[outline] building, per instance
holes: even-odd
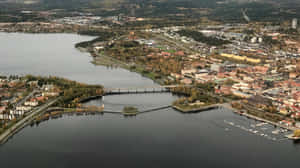
[[[188,78],[185,78],[181,80],[181,84],[182,83],[186,85],[188,85],[192,84],[192,80]]]
[[[3,113],[6,109],[6,107],[4,106],[0,106],[0,113]]]
[[[11,120],[15,118],[14,115],[8,114],[0,114],[0,120]]]
[[[222,67],[218,64],[215,64],[215,63],[211,65],[210,70],[212,71],[219,72],[221,68]]]
[[[235,90],[231,90],[233,95],[243,98],[249,98],[252,96],[249,94],[245,93]]]
[[[182,75],[191,74],[195,74],[197,71],[197,69],[193,68],[191,69],[182,69],[181,72]]]
[[[215,88],[215,93],[220,94],[228,95],[232,94],[231,87],[232,86],[220,86]]]
[[[52,97],[59,96],[59,93],[57,92],[44,92],[43,91],[42,96],[47,97]]]
[[[279,122],[279,124],[284,125],[288,127],[293,126],[293,122],[285,120],[283,120]]]
[[[300,117],[300,112],[295,112],[297,113],[293,113],[291,116],[291,118],[299,119]]]
[[[32,109],[31,107],[27,106],[18,106],[17,105],[16,110],[21,111],[26,111],[26,112]]]
[[[292,20],[292,27],[293,29],[297,29],[298,20],[295,18]]]
[[[220,56],[228,58],[233,59],[240,61],[245,61],[253,63],[260,63],[261,61],[260,59],[250,58],[246,56],[242,56],[231,54],[221,53]]]
[[[26,106],[32,106],[33,107],[38,106],[38,101],[36,100],[30,100],[32,101],[27,101],[23,104]]]

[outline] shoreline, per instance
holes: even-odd
[[[60,98],[57,98],[44,105],[38,109],[37,109],[31,113],[27,116],[22,119],[18,122],[16,123],[12,126],[4,131],[0,136],[0,145],[1,145],[5,144],[8,140],[21,130],[27,126],[36,118],[33,118],[43,112],[47,111],[48,107],[55,103]]]
[[[299,128],[293,127],[288,127],[275,122],[270,121],[253,115],[245,113],[238,113],[238,109],[233,108],[231,105],[225,105],[226,103],[222,104],[214,104],[207,106],[206,106],[199,108],[188,110],[183,109],[177,106],[173,106],[172,104],[172,108],[183,113],[195,113],[210,110],[215,109],[221,106],[230,110],[235,113],[237,113],[255,120],[257,120],[271,124],[275,126],[276,126],[287,129],[291,131],[297,130]],[[120,65],[120,67],[139,74],[147,78],[160,85],[162,84],[158,81],[147,76],[148,75],[143,75],[141,72],[137,71],[132,71],[129,66],[125,63],[119,60],[115,61],[113,61],[117,59],[111,57],[102,55],[96,54],[97,56],[93,58],[102,57],[104,57],[115,63]],[[92,57],[92,54],[87,48],[87,52],[89,52]]]
[[[149,75],[141,73],[137,68],[133,69],[129,67],[131,66],[126,63],[109,56],[103,55],[101,55],[94,53],[96,56],[93,56],[93,52],[91,52],[88,48],[76,47],[78,48],[74,47],[77,49],[81,51],[89,53],[93,58],[93,64],[95,64],[97,66],[101,66],[110,65],[108,64],[101,64],[97,62],[100,61],[96,59],[104,59],[109,61],[115,64],[116,66],[117,64],[119,68],[122,68],[128,70],[128,71],[136,73],[142,76],[151,80],[155,83],[160,85],[164,84],[161,82],[164,80],[160,80],[152,78]],[[139,66],[141,67],[143,65],[139,65],[135,64],[135,66]]]
[[[29,115],[22,119],[11,127],[4,131],[0,136],[0,144],[2,144],[2,141],[5,140],[4,144],[10,137],[11,137],[19,131],[21,130],[29,124],[34,118],[35,117],[30,115],[32,114],[29,114]],[[152,80],[153,82],[158,84],[161,85],[161,83],[157,80],[153,79],[150,77],[141,73],[141,72],[136,69],[131,69],[129,65],[123,62],[124,63],[120,64],[120,68],[127,69],[128,71],[137,73],[147,78]],[[189,113],[205,111],[220,107],[216,104],[214,104],[207,107],[205,106],[201,108],[189,110],[180,109],[185,113]],[[272,123],[272,125],[274,125],[285,128],[284,126],[274,122],[257,117],[253,115],[247,114],[249,116],[245,116],[248,117],[265,122]],[[96,57],[106,57],[116,64],[118,64],[120,63],[119,59],[118,61],[113,61],[117,59],[107,56],[96,55],[98,56]],[[99,98],[100,97],[90,97],[84,100],[83,101],[83,102],[86,101]],[[91,54],[93,54],[87,49],[85,49],[87,50],[82,52],[87,52]],[[232,108],[227,108],[233,111],[237,110]],[[7,137],[3,136],[5,137],[1,136],[5,133],[6,135]],[[180,111],[179,107],[177,107],[177,110]],[[23,122],[21,123],[19,125],[19,122]],[[46,110],[47,110],[47,108],[43,109]],[[139,65],[137,66],[141,66],[143,65]],[[293,130],[295,129],[297,128],[293,128]],[[6,133],[7,131],[10,133]],[[31,116],[32,118],[28,117]],[[26,120],[23,119],[27,118],[26,119]]]
[[[207,111],[219,108],[220,107],[222,107],[222,105],[217,104],[213,104],[211,105],[205,106],[197,108],[191,109],[189,109],[187,110],[175,105],[172,106],[172,108],[180,112],[185,113],[196,113],[200,112]]]
[[[300,128],[292,127],[284,126],[284,125],[274,122],[258,117],[247,113],[237,113],[239,114],[248,118],[249,118],[263,122],[269,123],[270,124],[274,126],[282,128],[287,129],[291,131],[294,131]]]

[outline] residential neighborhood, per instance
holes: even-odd
[[[19,119],[23,117],[39,106],[45,104],[47,100],[59,96],[59,90],[52,85],[43,85],[41,88],[38,84],[38,81],[32,81],[28,82],[22,78],[17,76],[7,77],[2,76],[0,80],[0,117],[1,125],[5,125],[7,121]]]

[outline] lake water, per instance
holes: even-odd
[[[0,44],[1,48],[0,55],[0,74],[19,74],[24,75],[28,74],[41,75],[48,75],[64,77],[74,80],[91,84],[100,84],[111,87],[133,87],[138,86],[153,85],[152,80],[142,77],[138,74],[129,72],[126,70],[118,68],[114,69],[102,66],[96,66],[90,63],[92,61],[92,57],[87,53],[83,53],[73,47],[74,45],[79,42],[93,39],[94,37],[74,35],[70,34],[33,34],[11,33],[0,33]]]
[[[115,167],[152,168],[156,167],[189,168],[218,168],[222,167],[235,168],[247,168],[260,167],[267,168],[298,167],[300,146],[292,141],[284,140],[282,136],[270,133],[274,129],[271,125],[257,126],[258,122],[237,115],[226,109],[220,109],[194,114],[183,114],[171,109],[165,109],[150,113],[141,114],[135,117],[125,117],[113,114],[78,116],[66,116],[44,122],[37,126],[27,127],[17,134],[5,144],[0,147],[0,162],[1,168],[17,168],[21,167],[36,168],[50,168]],[[89,62],[93,59],[88,54],[80,52],[73,47],[75,43],[91,39],[92,37],[67,34],[38,34],[0,33],[0,74],[21,74],[54,75],[92,84],[102,84],[106,87],[124,87],[157,85],[150,80],[142,77],[138,74],[122,69],[112,69],[100,66],[95,66]],[[105,104],[105,108],[118,111],[127,104],[142,109],[147,109],[168,104],[177,98],[164,92],[163,94],[146,94],[134,95],[106,96],[104,100],[92,100],[89,104],[98,105]],[[245,130],[254,129],[260,132],[255,134]],[[234,126],[229,124],[234,122]]]

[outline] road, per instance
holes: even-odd
[[[15,107],[19,106],[25,103],[25,101],[31,97],[36,93],[39,91],[37,90],[32,91],[29,95],[28,95],[20,101],[17,103],[16,103]]]
[[[38,114],[42,112],[48,108],[48,107],[52,105],[61,98],[57,98],[55,99],[50,101],[43,105],[38,107],[31,112],[25,117],[19,121],[15,124],[0,135],[0,144],[2,144],[6,142],[9,137],[13,135],[21,129],[25,127],[32,119],[33,121],[33,117]]]

